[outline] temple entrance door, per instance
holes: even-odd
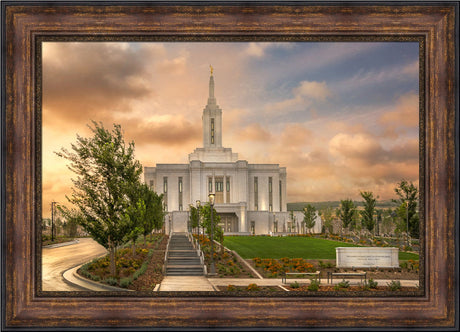
[[[215,180],[215,203],[224,203],[223,194],[223,188],[224,190],[223,181],[223,177],[216,177]]]
[[[219,224],[221,226],[225,233],[239,232],[238,231],[238,218],[235,213],[219,213],[221,220]]]

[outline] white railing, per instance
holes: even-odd
[[[164,260],[163,271],[164,276],[166,273],[167,265],[168,261],[168,257],[169,247],[171,239],[172,236],[170,235],[168,239],[167,247],[166,247]]]
[[[187,232],[187,236],[192,243],[192,244],[198,255],[200,259],[200,263],[204,268],[204,272],[206,276],[207,273],[207,268],[204,259],[204,255],[201,249],[198,239],[197,239],[189,232]]]

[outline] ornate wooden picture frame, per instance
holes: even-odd
[[[424,5],[408,4],[399,5],[359,4],[315,5],[300,2],[286,3],[162,3],[158,2],[114,3],[24,3],[7,1],[2,3],[4,35],[5,103],[2,115],[2,125],[5,184],[2,188],[5,205],[2,215],[2,227],[4,231],[4,280],[2,292],[5,306],[4,325],[5,329],[40,328],[148,328],[152,329],[208,327],[217,328],[286,328],[429,327],[452,329],[458,326],[458,298],[456,224],[458,220],[456,165],[458,134],[456,127],[456,63],[455,26],[458,22],[458,4],[450,3]],[[421,152],[421,168],[420,179],[424,204],[421,243],[423,254],[423,292],[410,297],[249,297],[185,296],[162,297],[81,295],[76,296],[44,295],[38,286],[36,257],[40,254],[37,238],[37,205],[40,201],[40,121],[41,91],[36,72],[41,42],[48,40],[166,40],[170,41],[193,40],[294,40],[313,38],[336,38],[343,40],[381,40],[385,38],[418,39],[424,46],[423,91],[424,95]]]

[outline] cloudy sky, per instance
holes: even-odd
[[[223,146],[231,148],[250,163],[276,163],[287,168],[288,179],[287,188],[288,202],[338,200],[347,198],[360,199],[359,191],[371,190],[382,199],[394,198],[394,185],[403,178],[418,184],[418,65],[418,43],[395,42],[373,43],[369,42],[235,43],[72,43],[60,42],[43,44],[43,214],[48,217],[51,200],[66,203],[65,195],[70,193],[72,173],[66,169],[66,161],[53,153],[75,141],[77,134],[87,137],[89,120],[102,121],[107,128],[116,122],[122,125],[126,141],[135,141],[137,159],[145,166],[153,166],[157,163],[186,163],[189,153],[202,145],[201,116],[208,97],[209,65],[214,66],[215,92],[218,104],[223,110]]]

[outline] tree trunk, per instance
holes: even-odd
[[[146,246],[146,234],[143,234],[144,242],[144,246]]]
[[[115,248],[112,243],[109,244],[110,262],[110,274],[113,276],[117,275],[116,274],[116,255]]]

